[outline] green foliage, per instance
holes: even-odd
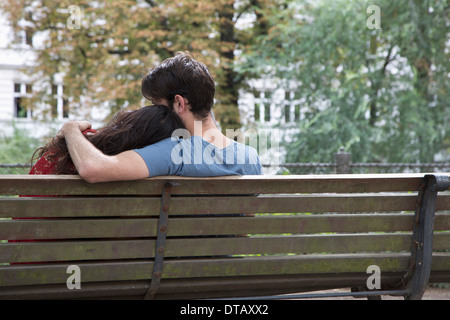
[[[18,129],[13,123],[13,136],[6,136],[4,133],[0,132],[0,163],[5,164],[24,164],[29,163],[34,152],[42,143],[39,139],[33,138],[30,132]],[[25,174],[29,172],[28,168],[0,168],[0,174],[9,174],[13,173],[18,174]]]
[[[38,56],[36,65],[30,71],[44,86],[52,83],[55,73],[60,72],[64,74],[64,88],[72,114],[78,113],[79,118],[89,113],[90,107],[101,106],[110,111],[111,115],[125,107],[139,107],[143,99],[141,93],[141,81],[150,68],[179,51],[190,51],[194,57],[207,65],[215,77],[217,83],[216,98],[217,115],[224,115],[223,119],[218,117],[223,129],[240,127],[238,107],[238,91],[242,85],[242,78],[235,73],[234,66],[236,49],[243,50],[247,40],[252,38],[253,33],[262,31],[258,28],[249,28],[244,32],[238,32],[235,27],[235,17],[256,12],[257,17],[259,8],[266,3],[269,7],[274,0],[246,0],[237,2],[233,0],[198,1],[194,0],[113,0],[109,1],[67,0],[60,1],[42,0],[5,0],[0,5],[16,34],[20,34],[25,28],[32,34],[43,32],[47,37],[41,48],[34,48]],[[51,102],[52,96],[43,89],[32,99],[42,102]],[[69,28],[67,22],[74,24],[80,22],[77,28]],[[78,11],[68,11],[69,6],[76,7]]]
[[[449,5],[447,0],[316,0],[242,0],[196,1],[192,0],[66,1],[6,0],[0,4],[17,35],[25,28],[32,33],[45,32],[49,38],[38,51],[38,62],[31,72],[50,85],[56,72],[65,72],[64,87],[72,113],[98,106],[108,108],[112,114],[124,107],[137,107],[142,101],[139,84],[149,68],[178,51],[191,51],[196,58],[208,65],[217,82],[215,115],[223,130],[241,126],[237,105],[239,89],[245,88],[247,79],[277,78],[280,88],[297,86],[295,95],[302,101],[299,131],[292,144],[287,145],[287,162],[319,162],[332,161],[331,156],[341,147],[345,147],[355,162],[377,161],[398,162],[431,162],[437,154],[450,158],[450,96],[448,24]],[[381,29],[369,29],[366,22],[371,15],[366,9],[374,4],[381,10]],[[70,4],[79,7],[82,14],[81,27],[77,29],[67,28]],[[35,101],[49,102],[52,96],[43,89],[34,97]],[[235,23],[244,16],[251,19],[246,26],[237,28]]]
[[[449,103],[450,99],[449,66],[449,47],[447,39],[449,8],[447,1],[400,0],[396,1],[381,0],[377,1],[353,0],[322,1],[314,2],[298,0],[290,2],[288,8],[282,11],[275,10],[268,16],[271,27],[267,36],[260,36],[253,47],[247,51],[241,71],[254,76],[264,74],[281,79],[280,88],[297,83],[297,94],[303,101],[299,132],[295,137],[294,142],[287,146],[287,162],[299,162],[332,161],[331,156],[341,147],[345,147],[355,162],[376,161],[399,162],[432,162],[435,155],[449,150],[450,120]],[[381,11],[381,29],[369,29],[366,24],[368,17],[367,8],[371,5],[378,5]]]

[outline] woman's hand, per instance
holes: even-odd
[[[60,138],[64,138],[69,131],[70,133],[70,130],[78,130],[82,132],[86,130],[91,129],[91,123],[87,121],[76,121],[72,120],[65,123],[57,134],[56,137]]]
[[[68,121],[61,128],[56,137],[65,139],[70,156],[76,168],[79,175],[85,180],[91,183],[111,181],[128,180],[134,180],[146,178],[150,175],[146,164],[139,154],[132,150],[125,151],[117,155],[112,156],[106,155],[92,144],[82,133],[91,128],[91,124],[87,121]]]

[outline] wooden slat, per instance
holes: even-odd
[[[450,251],[450,232],[434,232],[433,239],[433,250],[437,251],[441,251],[446,250]]]
[[[246,234],[285,234],[333,232],[342,233],[371,232],[411,231],[414,215],[410,213],[397,214],[388,213],[384,214],[330,214],[308,215],[274,215],[246,217],[234,217],[170,218],[167,236],[182,236]],[[158,222],[156,218],[104,219],[91,218],[93,219],[34,219],[0,220],[0,239],[7,240],[71,239],[104,238],[156,237]],[[450,213],[437,213],[435,219],[435,231],[450,230]]]
[[[0,194],[7,195],[161,195],[162,189],[165,181],[162,179],[156,179],[150,183],[146,180],[101,183],[95,184],[91,184],[83,180],[77,175],[2,175],[0,178]]]
[[[163,278],[166,274],[168,278],[177,277],[195,277],[227,275],[278,274],[291,274],[345,272],[366,272],[368,266],[373,265],[378,265],[380,269],[387,272],[403,271],[409,260],[409,254],[372,254],[359,254],[351,255],[345,254],[337,255],[313,255],[273,257],[253,257],[229,260],[215,261],[207,260],[201,261],[197,264],[193,264],[188,261],[181,260],[167,266],[163,274]],[[448,265],[450,261],[445,261]],[[437,262],[441,262],[436,258]]]
[[[437,231],[450,230],[450,213],[442,213],[439,212],[435,213],[435,225],[434,230]]]
[[[372,194],[368,195],[358,194],[328,195],[270,195],[239,197],[196,197],[194,202],[191,197],[173,197],[170,204],[169,215],[216,214],[290,213],[353,212],[414,211],[417,197],[415,194],[395,193],[391,194]],[[150,216],[159,214],[160,198],[134,198],[130,197],[118,198],[95,198],[0,198],[0,218],[13,217],[53,217],[114,216]],[[450,194],[438,196],[436,207],[439,211],[450,205]]]
[[[146,237],[154,237],[157,233],[158,220],[156,218],[122,219],[94,219],[29,219],[7,220],[0,221],[0,239],[7,240],[30,240],[53,239],[117,238]]]
[[[360,287],[366,284],[368,275],[363,273],[345,273],[335,274],[280,275],[268,276],[222,277],[183,279],[165,279],[161,283],[155,299],[171,300],[176,299],[206,299],[254,296],[263,296],[340,288]],[[66,284],[22,286],[5,287],[0,290],[0,299],[16,299],[24,300],[35,299],[39,300],[46,299],[89,299],[93,298],[108,299],[143,299],[149,287],[150,280],[140,280],[136,281],[119,281],[105,282],[83,283],[81,290],[68,290]],[[382,288],[398,283],[402,280],[404,273],[400,272],[383,272],[381,279]],[[442,273],[431,271],[430,283],[444,283],[449,282],[449,277]]]
[[[417,197],[415,194],[392,193],[393,194],[374,194],[366,195],[362,194],[332,195],[271,195],[240,197],[196,197],[194,202],[191,197],[172,197],[169,213],[173,215],[200,214],[222,214],[285,213],[355,212],[414,211]],[[153,216],[159,214],[160,201],[159,197],[149,198],[120,197],[114,198],[93,197],[89,198],[37,198],[0,198],[0,218],[13,217],[58,217],[109,216]],[[436,210],[450,210],[450,194],[446,193],[438,196],[436,203]]]
[[[436,200],[436,206],[435,210],[438,211],[450,211],[450,193],[448,192],[441,192],[443,193],[439,193]]]
[[[366,274],[367,267],[371,265],[378,265],[382,272],[405,272],[409,262],[410,255],[405,253],[397,254],[363,254],[309,255],[274,257],[254,257],[208,260],[204,259],[188,260],[166,260],[163,271],[163,279],[184,278],[192,277],[196,278],[222,276],[273,275],[337,273],[354,272]],[[77,264],[81,269],[81,282],[123,281],[130,280],[148,280],[152,272],[153,265],[151,261],[137,261],[105,262],[81,262]],[[52,264],[28,265],[0,266],[0,286],[48,284],[66,283],[68,277],[67,268],[71,263],[61,264]],[[450,253],[433,253],[432,271],[449,270],[450,266]]]
[[[389,266],[390,271],[397,271],[406,270],[409,257],[405,254],[388,254],[379,256],[359,255],[352,258],[347,255],[335,256],[326,255],[314,256],[255,257],[231,259],[225,259],[205,260],[207,259],[165,261],[163,273],[163,278],[210,277],[216,276],[286,274],[331,272],[358,271],[365,272],[368,266],[373,264]],[[82,281],[90,282],[109,281],[133,280],[150,279],[153,263],[149,261],[135,262],[97,263],[82,263],[78,264],[81,270]],[[56,283],[65,283],[68,277],[66,272],[68,264],[49,264],[38,268],[29,265],[6,267],[0,268],[0,286],[7,285],[18,285]]]
[[[172,218],[170,221],[168,235],[173,236],[202,235],[252,234],[304,234],[333,232],[338,233],[390,232],[399,231],[411,231],[414,215],[413,213],[377,213],[373,214],[322,214],[300,215],[265,215],[249,217],[207,218],[188,219],[178,218]],[[450,213],[436,213],[435,218],[434,231],[445,231],[450,230]]]
[[[370,195],[347,195],[279,195],[267,195],[243,198],[209,197],[199,197],[194,201],[188,198],[172,198],[170,214],[224,214],[235,213],[239,214],[268,213],[300,213],[341,212],[406,211],[415,210],[416,195],[406,194],[399,195],[395,194],[384,195],[376,194]]]
[[[167,239],[164,253],[166,257],[207,256],[263,254],[263,255],[280,254],[329,253],[345,253],[383,251],[387,252],[410,251],[411,245],[411,234],[405,233],[397,233],[395,234],[352,234],[308,236],[270,236],[242,238],[201,238]],[[20,242],[0,244],[0,263],[17,262],[36,262],[89,260],[130,259],[154,258],[155,240],[115,240],[113,241],[82,241],[74,242],[70,241],[58,242],[49,241],[41,242]],[[443,250],[450,249],[450,233],[436,233],[433,244],[434,250]]]
[[[189,299],[231,297],[283,294],[292,292],[320,290],[349,287],[356,287],[365,285],[367,280],[367,274],[355,273],[338,274],[279,275],[265,276],[227,277],[216,277],[189,279],[165,279],[161,283],[155,299]],[[67,290],[66,284],[25,286],[17,286],[0,290],[0,299],[10,298],[19,299],[56,299],[119,298],[124,297],[135,299],[143,299],[149,287],[150,280],[140,280],[136,281],[119,281],[109,282],[83,283],[81,290]],[[380,279],[382,286],[397,283],[401,280],[403,276],[402,272],[392,273],[385,272]]]
[[[0,198],[0,217],[64,217],[115,216],[158,216],[160,207],[161,200],[157,197],[151,198],[129,198],[125,197],[109,198],[92,197],[88,198],[40,198],[29,197],[25,198]]]
[[[3,175],[0,179],[0,194],[9,195],[27,194],[56,195],[85,195],[89,194],[106,195],[160,195],[165,182],[170,181],[174,183],[173,194],[189,194],[193,195],[208,194],[244,194],[250,191],[258,194],[273,193],[321,193],[336,192],[340,193],[367,192],[417,191],[423,174],[369,174],[363,175],[354,174],[350,175],[311,175],[269,176],[236,176],[200,178],[167,176],[135,181],[115,182],[92,184],[85,182],[78,176],[60,176],[44,175],[40,176],[18,175]]]
[[[304,234],[332,232],[343,233],[379,231],[410,231],[413,219],[413,214],[314,214],[310,215],[266,215],[249,217],[205,218],[186,219],[180,218],[170,218],[169,223],[168,236],[207,235],[252,234]],[[447,217],[448,224],[450,225],[450,213]],[[439,223],[435,222],[436,226],[439,227]]]

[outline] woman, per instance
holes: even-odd
[[[117,113],[111,121],[103,128],[98,130],[87,130],[83,133],[87,139],[100,150],[109,155],[115,155],[127,150],[144,147],[171,136],[174,130],[184,127],[179,117],[165,105],[155,105],[153,106],[147,106],[137,110],[131,111],[124,111]],[[36,159],[36,154],[39,159],[30,172],[30,174],[77,174],[76,168],[73,164],[64,138],[54,137],[51,142],[44,146],[37,149],[33,155],[32,160]],[[48,241],[50,240],[10,240],[7,242],[23,242]],[[43,219],[31,217],[29,218],[13,218],[13,220],[26,219]],[[25,263],[11,263],[11,265],[20,264],[27,264]],[[20,197],[31,197],[29,195]],[[35,195],[34,197],[44,197]]]
[[[100,150],[107,155],[115,155],[127,150],[138,149],[155,143],[166,138],[171,137],[173,131],[180,128],[184,128],[182,122],[177,115],[166,106],[162,105],[155,105],[153,106],[147,106],[137,110],[131,111],[124,111],[117,113],[111,121],[103,128],[97,131],[93,130],[87,130],[83,132],[86,138],[95,146]],[[36,154],[39,159],[30,172],[30,174],[78,174],[73,164],[64,138],[54,137],[50,143],[36,150],[32,159],[36,159]]]

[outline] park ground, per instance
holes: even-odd
[[[422,300],[450,300],[450,287],[443,288],[433,287],[429,287],[425,292]],[[315,300],[367,300],[364,298],[342,297],[334,297],[332,298],[319,298]],[[382,300],[404,300],[403,297],[389,296],[382,296]],[[336,290],[320,291],[323,292],[349,292],[351,289],[334,289]]]

